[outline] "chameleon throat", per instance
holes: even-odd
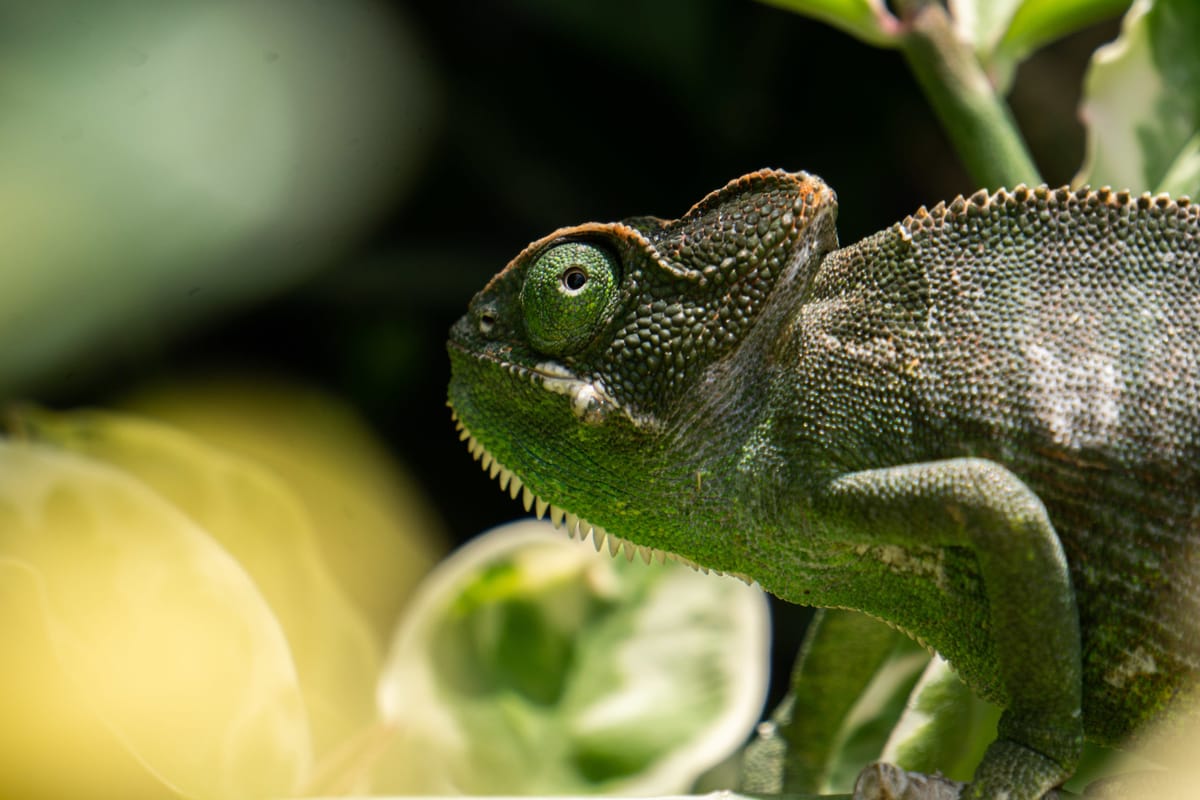
[[[705,574],[728,575],[749,584],[753,583],[750,578],[740,573],[726,573],[701,566],[683,556],[630,542],[607,532],[601,527],[590,523],[574,514],[544,500],[533,493],[516,474],[502,465],[469,431],[451,408],[453,419],[461,441],[465,441],[472,456],[491,477],[498,480],[501,491],[507,491],[514,501],[520,494],[525,511],[533,510],[539,520],[548,517],[555,528],[564,529],[569,537],[583,541],[590,537],[596,552],[607,549],[612,558],[623,552],[629,562],[639,555],[646,564],[656,561],[661,564],[671,560]]]

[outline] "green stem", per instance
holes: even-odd
[[[957,37],[946,11],[937,3],[913,2],[905,3],[906,31],[901,41],[901,50],[969,173],[981,187],[995,188],[1023,183],[1037,186],[1042,180],[1005,103],[996,93],[969,45]]]

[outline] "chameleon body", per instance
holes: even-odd
[[[1005,708],[998,733],[969,785],[974,797],[1037,798],[1073,773],[1084,738],[1121,745],[1156,720],[1187,719],[1200,663],[1200,210],[1184,200],[1120,192],[1016,187],[928,208],[856,244],[838,248],[835,193],[816,176],[764,170],[733,181],[672,222],[646,217],[565,228],[531,244],[480,292],[450,334],[450,404],[473,450],[525,504],[565,512],[572,531],[645,556],[662,551],[700,567],[745,576],[789,602],[859,610],[889,622],[943,656],[975,691]]]

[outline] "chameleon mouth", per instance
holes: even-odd
[[[548,517],[554,527],[565,530],[569,537],[583,541],[590,538],[597,553],[607,549],[613,559],[623,552],[628,562],[639,556],[646,564],[672,561],[689,567],[704,574],[729,575],[750,584],[752,580],[739,573],[726,573],[704,567],[680,555],[631,542],[614,535],[570,512],[537,496],[524,483],[521,478],[498,461],[470,432],[452,407],[452,416],[461,441],[465,441],[472,456],[490,476],[498,481],[502,491],[507,491],[514,501],[519,495],[526,511],[533,511],[539,520]]]
[[[527,366],[488,355],[480,355],[479,358],[489,361],[513,375],[522,377],[549,391],[570,396],[586,383],[564,366],[552,361],[543,361],[532,367]]]
[[[553,361],[542,361],[531,367],[503,358],[491,353],[474,351],[452,340],[449,346],[465,355],[478,361],[487,362],[511,374],[522,378],[542,388],[555,393],[572,396],[588,383],[561,364]]]
[[[599,424],[611,412],[620,409],[620,405],[614,399],[600,380],[587,378],[576,374],[565,366],[553,360],[542,361],[530,366],[505,359],[494,354],[474,352],[459,344],[451,341],[451,347],[478,361],[486,362],[545,391],[568,398],[571,410],[575,417],[586,424]],[[630,419],[636,423],[641,423],[626,411]]]

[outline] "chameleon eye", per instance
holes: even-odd
[[[578,349],[587,344],[615,308],[618,278],[617,263],[613,256],[603,248],[583,242],[572,242],[555,246],[541,254],[530,266],[521,291],[521,301],[530,342],[537,349],[552,355],[561,355]]]

